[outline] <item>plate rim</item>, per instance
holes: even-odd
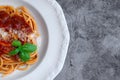
[[[59,65],[58,65],[57,69],[56,69],[53,71],[51,76],[48,76],[47,80],[52,80],[59,74],[62,69],[64,65],[67,54],[68,49],[70,41],[70,34],[68,28],[67,22],[63,11],[62,8],[59,3],[55,0],[45,0],[56,10],[57,14],[57,15],[61,24],[62,30],[63,28],[63,34],[64,32],[63,37],[64,35],[63,43],[64,45],[60,48],[62,49],[62,53],[60,54],[62,54],[62,58],[60,58],[60,60],[58,62]],[[59,64],[60,63],[62,64]]]

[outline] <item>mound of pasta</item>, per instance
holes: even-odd
[[[3,77],[9,74],[10,74],[16,70],[25,70],[29,68],[29,66],[37,62],[38,58],[37,47],[36,40],[39,35],[36,23],[32,16],[30,14],[28,10],[23,6],[16,8],[15,8],[12,6],[0,6],[0,73],[1,73]]]

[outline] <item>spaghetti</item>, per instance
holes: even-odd
[[[14,8],[13,6],[0,6],[0,74],[1,72],[3,77],[9,74],[10,74],[16,70],[25,70],[29,68],[30,66],[31,65],[37,62],[38,58],[38,54],[37,52],[33,52],[30,56],[30,60],[26,62],[23,62],[20,60],[18,55],[12,56],[11,57],[8,53],[15,48],[11,45],[11,44],[13,40],[19,40],[24,44],[28,42],[36,45],[36,39],[39,35],[35,21],[31,15],[29,14],[28,10],[24,7],[23,6],[18,8]]]

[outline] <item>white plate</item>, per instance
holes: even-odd
[[[39,28],[40,33],[41,35],[37,42],[38,42],[39,50],[39,61],[30,68],[29,70],[25,71],[16,71],[10,75],[4,78],[1,78],[0,76],[0,80],[2,79],[3,80],[53,80],[58,73],[59,73],[63,66],[67,52],[69,41],[70,38],[66,22],[65,18],[63,14],[63,12],[61,8],[55,0],[0,0],[0,5],[11,5],[16,7],[23,6],[27,7],[30,11],[30,12],[34,17],[36,21]]]

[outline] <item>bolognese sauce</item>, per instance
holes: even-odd
[[[0,11],[0,29],[1,29],[8,34],[4,40],[4,42],[2,41],[3,39],[2,35],[0,38],[0,55],[2,55],[4,53],[9,53],[9,51],[13,49],[12,45],[11,47],[10,44],[13,40],[13,37],[15,37],[9,34],[10,33],[12,32],[15,36],[16,35],[18,39],[19,40],[23,43],[25,43],[26,40],[23,39],[28,37],[24,35],[28,35],[32,33],[33,32],[30,25],[24,20],[24,18],[16,14],[12,16],[10,16],[7,12],[3,11]],[[0,34],[3,35],[3,33]],[[20,37],[24,36],[23,37],[23,38]]]

